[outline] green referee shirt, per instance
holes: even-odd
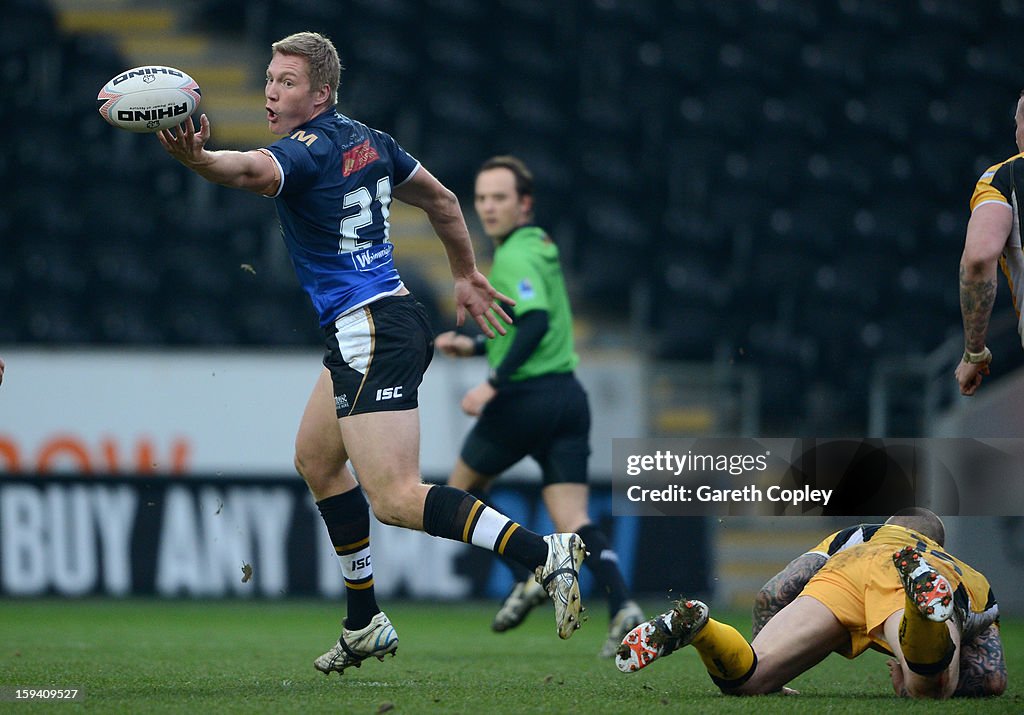
[[[548,313],[549,327],[542,340],[530,357],[509,378],[512,382],[549,374],[571,372],[580,361],[574,349],[572,315],[563,275],[560,266],[558,248],[541,228],[534,226],[524,226],[515,230],[497,247],[489,277],[491,283],[500,292],[516,300],[515,315],[523,315],[532,310],[543,310]],[[502,363],[516,336],[516,326],[512,324],[505,335],[486,341],[487,359],[492,372]]]

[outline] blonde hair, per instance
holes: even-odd
[[[273,53],[304,57],[308,60],[311,89],[315,91],[326,84],[330,87],[333,103],[337,104],[342,68],[335,44],[326,36],[313,32],[298,32],[271,44]]]

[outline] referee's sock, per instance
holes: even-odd
[[[425,532],[434,536],[470,543],[511,559],[532,571],[546,562],[548,548],[542,537],[513,521],[462,490],[443,485],[433,485],[427,493],[424,506],[423,527]]]
[[[929,620],[918,611],[908,598],[899,628],[899,642],[909,669],[918,675],[931,676],[945,671],[950,663],[955,652],[955,648],[946,623]]]
[[[625,601],[629,600],[629,592],[618,565],[618,556],[612,548],[605,534],[594,523],[588,523],[576,531],[586,545],[589,553],[584,562],[593,574],[601,590],[607,596],[610,616],[614,617]]]
[[[368,504],[359,486],[349,491],[318,501],[317,506],[327,527],[330,539],[341,564],[346,591],[347,605],[347,615],[344,626],[350,630],[357,630],[366,626],[380,610],[375,598],[369,539],[370,522]]]
[[[749,679],[756,669],[757,661],[752,647],[736,629],[729,625],[709,618],[707,622],[695,636],[691,643],[698,653],[714,683],[723,690],[737,688]]]

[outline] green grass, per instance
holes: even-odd
[[[638,674],[621,675],[610,662],[596,658],[608,620],[599,612],[568,642],[558,640],[549,612],[536,613],[518,630],[497,636],[488,628],[495,604],[387,604],[387,611],[402,638],[398,656],[381,663],[371,659],[361,669],[327,677],[314,670],[310,662],[336,640],[337,605],[314,601],[258,602],[0,600],[0,685],[24,687],[79,687],[86,691],[83,707],[101,712],[276,713],[286,712],[395,713],[582,713],[871,713],[898,706],[900,713],[1024,713],[1024,690],[1016,679],[1024,670],[1024,621],[1005,621],[1003,635],[1011,683],[1005,696],[984,701],[897,702],[891,694],[883,656],[870,652],[853,662],[834,656],[791,684],[803,692],[799,697],[726,698],[712,686],[695,652],[684,650]],[[73,705],[0,703],[0,711],[35,712]],[[747,633],[750,616],[740,613],[714,613]],[[647,609],[663,609],[665,602],[654,602]]]

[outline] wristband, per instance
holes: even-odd
[[[989,348],[987,346],[980,352],[975,353],[965,350],[962,359],[963,362],[970,364],[985,364],[991,362],[992,358],[992,354]]]
[[[484,335],[481,334],[474,337],[473,350],[472,355],[477,356],[484,355],[486,352],[486,346],[488,338]]]

